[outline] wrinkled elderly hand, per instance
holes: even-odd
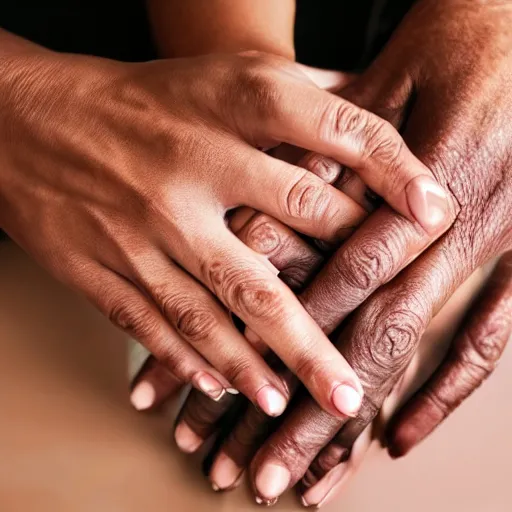
[[[345,323],[336,344],[356,370],[365,388],[365,401],[358,418],[340,420],[325,413],[307,396],[297,403],[278,430],[257,453],[250,472],[258,500],[271,503],[309,470],[302,486],[307,505],[308,490],[349,455],[353,443],[378,412],[382,404],[407,367],[427,325],[450,295],[475,269],[512,246],[512,129],[510,118],[512,99],[509,87],[512,65],[512,5],[502,2],[435,1],[425,0],[412,9],[383,53],[364,75],[342,92],[363,107],[382,116],[404,131],[405,141],[452,194],[458,213],[449,231],[435,244],[431,235],[384,206],[372,215],[339,250],[299,298],[313,317],[328,334],[365,300],[365,302]],[[390,450],[398,456],[420,440],[465,395],[469,393],[495,365],[509,336],[509,281],[498,286],[492,285],[487,299],[494,307],[482,306],[479,323],[470,322],[455,343],[448,363],[400,416],[390,434]],[[447,387],[436,385],[457,374],[458,385],[451,394],[442,392]],[[254,441],[247,429],[237,432],[238,448]],[[429,422],[419,430],[417,419],[427,414]]]
[[[404,130],[404,139],[451,192],[458,205],[458,217],[444,237],[426,250],[429,238],[385,207],[376,212],[340,249],[300,298],[308,310],[328,333],[364,300],[369,299],[346,322],[336,344],[356,370],[365,387],[365,401],[358,418],[339,421],[323,413],[307,398],[300,402],[255,457],[252,466],[252,476],[256,493],[269,501],[299,480],[309,467],[307,478],[303,482],[305,489],[314,484],[341,461],[348,457],[353,443],[378,412],[383,402],[406,368],[428,323],[458,286],[478,267],[512,246],[512,127],[509,114],[512,107],[512,97],[508,86],[512,64],[512,6],[509,2],[426,1],[418,3],[404,21],[387,47],[371,68],[345,92],[359,104],[385,117]],[[472,372],[476,366],[483,372],[493,367],[506,341],[507,329],[481,344],[467,353],[463,372]],[[402,429],[393,431],[391,438],[393,453],[404,451],[416,441],[413,428],[406,429],[402,422]],[[279,484],[274,483],[270,493],[259,485],[269,473],[280,476]],[[440,394],[438,406],[449,408],[442,400],[447,396]]]
[[[290,290],[277,278],[275,268],[234,236],[225,225],[226,211],[245,204],[265,213],[304,233],[335,242],[347,235],[365,214],[359,205],[308,171],[276,160],[256,149],[288,142],[330,155],[354,168],[405,215],[438,235],[443,229],[444,193],[427,168],[406,149],[397,131],[374,115],[365,114],[366,126],[353,126],[347,123],[361,109],[315,86],[298,66],[282,58],[251,54],[129,64],[90,57],[55,54],[0,30],[0,225],[9,235],[57,277],[85,294],[107,317],[143,343],[180,381],[187,382],[216,399],[226,391],[239,390],[269,415],[280,415],[289,397],[285,385],[230,322],[229,309],[245,322],[307,386],[313,396],[333,415],[355,414],[360,406],[362,390],[356,375]],[[387,169],[391,156],[398,189],[386,189],[382,169]],[[377,151],[383,143],[402,148],[398,156]],[[438,191],[434,201],[427,195],[432,188]]]

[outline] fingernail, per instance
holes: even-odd
[[[226,392],[232,395],[238,395],[239,393],[239,391],[233,388],[226,388]]]
[[[448,211],[448,199],[445,190],[432,178],[426,175],[420,175],[409,183],[406,188],[407,199],[410,210],[418,222],[429,232],[434,232],[445,225]]]
[[[136,409],[140,411],[148,409],[154,404],[156,397],[156,392],[154,387],[149,382],[145,381],[140,381],[134,388],[131,393],[130,399],[132,404]]]
[[[345,476],[348,465],[349,464],[343,463],[335,467],[328,473],[316,484],[303,493],[302,498],[302,504],[306,507],[312,507],[314,506],[318,508],[326,504],[331,499],[335,492],[343,482],[343,477]]]
[[[176,427],[174,436],[177,445],[180,450],[185,453],[192,453],[196,451],[203,443],[203,439],[198,435],[184,422],[180,422]]]
[[[332,401],[336,409],[341,413],[348,416],[355,417],[360,408],[362,403],[362,397],[359,392],[355,390],[352,386],[345,384],[341,384],[333,390]]]
[[[261,467],[256,476],[255,485],[259,498],[263,500],[273,500],[278,498],[288,487],[291,477],[289,470],[285,467],[274,463],[268,463]]]
[[[204,372],[199,372],[198,374],[194,375],[193,380],[194,384],[205,394],[213,400],[218,401],[223,397],[226,391],[223,385],[219,381],[209,374]]]
[[[239,467],[232,458],[228,456],[224,453],[220,453],[217,457],[210,472],[210,479],[212,483],[212,487],[217,491],[222,491],[234,488],[240,479],[243,472],[243,468]]]
[[[286,408],[287,404],[286,398],[276,389],[270,385],[266,385],[257,392],[256,400],[260,408],[269,416],[276,417],[282,414]]]

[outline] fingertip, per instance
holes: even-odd
[[[363,395],[352,386],[347,384],[339,384],[334,390],[332,394],[331,401],[338,412],[349,417],[355,417],[360,409],[362,404]]]
[[[285,410],[287,406],[287,400],[282,393],[280,393],[277,389],[270,385],[266,385],[257,392],[256,397],[256,401],[259,408],[268,415],[272,417],[280,416]]]
[[[203,443],[203,439],[188,426],[186,422],[182,421],[176,426],[174,435],[176,444],[180,450],[185,453],[189,454],[193,453],[198,450]]]
[[[130,396],[130,400],[135,409],[139,411],[149,410],[154,404],[156,400],[156,391],[154,386],[148,381],[141,381],[136,384],[132,391]]]

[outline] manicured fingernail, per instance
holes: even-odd
[[[286,398],[276,389],[270,385],[266,385],[257,392],[256,399],[259,406],[268,416],[276,417],[282,414],[286,408],[287,404]]]
[[[132,404],[136,409],[140,411],[148,409],[154,404],[156,397],[156,392],[154,387],[149,382],[145,381],[140,381],[134,388],[131,393],[130,399]]]
[[[185,453],[192,453],[196,451],[203,443],[203,439],[198,435],[184,422],[180,422],[176,427],[174,436],[177,445],[180,450]]]
[[[238,395],[239,393],[239,391],[233,388],[226,388],[226,392],[232,395]]]
[[[343,414],[352,417],[356,415],[360,408],[362,403],[362,397],[359,392],[351,386],[346,384],[342,384],[336,387],[332,395],[332,401],[336,409]]]
[[[287,490],[291,477],[289,470],[285,467],[281,465],[272,463],[267,463],[261,467],[256,476],[255,481],[256,490],[260,499],[265,500],[273,500],[279,497],[283,492]]]
[[[319,508],[329,501],[341,484],[349,464],[343,463],[337,466],[324,476],[320,481],[303,493],[302,498],[302,502],[305,507],[315,507]]]
[[[225,392],[225,388],[219,381],[209,374],[204,372],[200,372],[193,376],[193,381],[196,386],[205,394],[213,400],[218,401],[224,396]]]
[[[448,199],[445,190],[432,178],[426,175],[420,175],[409,183],[406,188],[407,199],[410,210],[418,222],[423,227],[429,232],[434,232],[445,225],[448,212]]]
[[[228,456],[224,453],[220,453],[213,464],[209,476],[214,490],[220,491],[233,489],[238,483],[243,472],[243,468],[239,467],[232,458]]]

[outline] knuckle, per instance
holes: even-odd
[[[374,120],[366,125],[365,136],[366,143],[363,150],[363,161],[370,160],[374,160],[385,164],[388,172],[390,176],[395,177],[402,164],[405,145],[402,139],[391,125],[387,121],[381,120]]]
[[[256,251],[262,254],[268,255],[275,251],[281,244],[281,239],[278,232],[272,225],[272,219],[266,215],[261,215],[261,214],[254,217],[249,223],[246,229],[245,236],[242,237],[246,245]]]
[[[410,308],[405,307],[401,309],[396,309],[390,313],[385,308],[381,313],[374,328],[375,335],[370,338],[367,349],[371,360],[377,365],[386,370],[395,372],[404,368],[410,360],[419,342],[424,329],[424,323],[419,316],[414,313]]]
[[[366,111],[348,102],[342,102],[335,107],[332,111],[332,118],[325,123],[328,139],[335,140],[347,134],[356,136],[365,131],[368,123],[369,115]]]
[[[396,259],[396,250],[394,250],[395,241],[392,236],[380,237],[373,236],[373,238],[363,237],[355,244],[348,246],[346,250],[342,250],[333,260],[337,273],[352,289],[368,294],[379,285],[389,280],[394,273],[397,264]]]
[[[189,296],[176,294],[167,294],[159,297],[158,302],[165,314],[171,321],[177,332],[190,342],[194,343],[198,343],[207,339],[211,336],[217,325],[217,320],[215,314],[205,305]]]
[[[227,307],[242,317],[249,318],[264,318],[271,319],[283,313],[284,299],[277,279],[270,279],[258,274],[258,271],[231,265],[226,265],[221,262],[214,262],[208,269],[208,278],[216,294],[226,303]]]
[[[114,301],[110,307],[107,307],[107,315],[109,319],[113,324],[132,335],[136,338],[141,340],[155,338],[160,336],[160,326],[157,318],[154,314],[151,308],[142,301],[129,301],[123,299]]]
[[[243,390],[249,388],[254,376],[254,366],[251,361],[243,357],[231,358],[225,368],[222,368],[222,372],[225,377],[235,388]]]
[[[280,93],[278,83],[275,77],[274,67],[270,64],[269,60],[266,56],[258,55],[260,56],[250,58],[245,65],[241,67],[233,84],[236,89],[236,97],[253,112],[256,111],[259,118],[272,118],[277,111]],[[234,96],[229,93],[227,99],[231,104]]]
[[[452,407],[451,400],[443,395],[443,394],[438,392],[436,389],[430,388],[423,395],[424,400],[436,411],[440,417],[444,419],[451,413]]]
[[[326,184],[313,178],[312,175],[306,172],[299,177],[286,192],[284,204],[285,213],[293,218],[308,220],[322,219],[331,208],[332,197]]]

